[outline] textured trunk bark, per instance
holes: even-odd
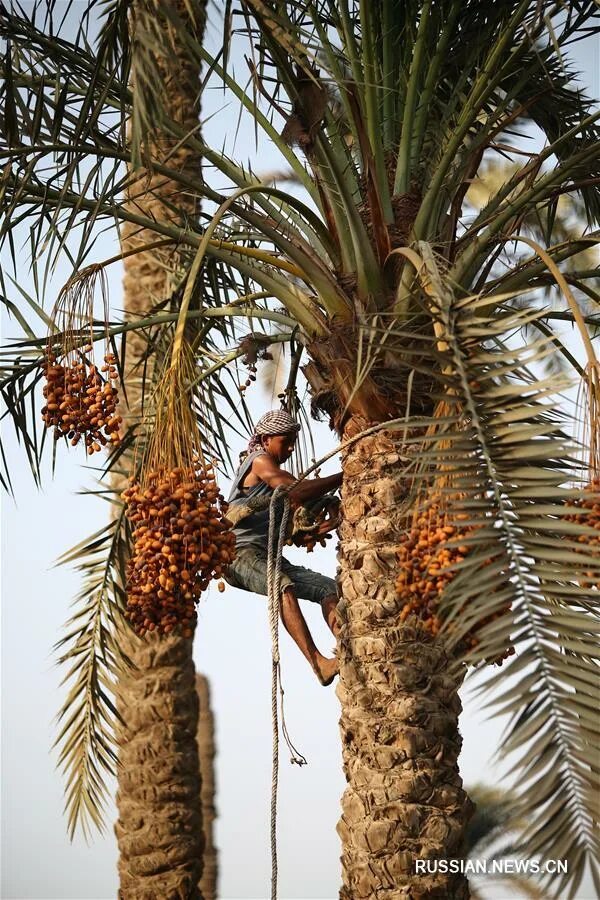
[[[463,789],[457,763],[461,742],[458,729],[460,676],[449,676],[449,660],[441,645],[416,626],[398,621],[402,604],[395,592],[396,552],[401,532],[406,528],[406,514],[401,505],[406,493],[399,473],[402,466],[398,440],[383,430],[352,445],[343,457],[342,524],[340,530],[341,601],[340,678],[337,692],[342,708],[340,724],[347,786],[342,799],[342,816],[337,828],[342,840],[343,883],[340,894],[341,900],[419,898],[461,900],[470,896],[464,875],[416,874],[415,861],[461,856],[463,832],[473,807]]]
[[[165,247],[136,253],[124,258],[124,278],[125,318],[132,320],[148,314],[156,304],[169,297],[177,284],[177,248],[172,244]],[[199,220],[201,198],[192,191],[186,191],[179,182],[141,168],[126,197],[126,206],[135,212],[159,223],[171,223],[184,227]],[[157,57],[156,62],[163,79],[163,102],[171,117],[186,133],[198,128],[200,112],[200,69],[186,53],[175,48],[168,58]],[[142,381],[151,378],[152,361],[139,365],[146,352],[147,342],[143,335],[131,331],[128,335],[126,375],[130,418],[139,419]],[[201,177],[201,158],[198,153],[178,144],[178,139],[165,137],[149,141],[153,161],[166,164],[174,171],[188,175],[196,181]],[[165,0],[198,40],[202,41],[206,16],[206,0]],[[123,251],[130,251],[163,239],[161,234],[131,223],[124,223],[121,232]],[[135,0],[132,7],[134,20],[137,3],[143,8],[143,0]],[[194,18],[190,18],[188,6],[193,10]]]
[[[200,797],[200,778],[197,747],[198,703],[192,654],[192,640],[176,636],[140,640],[131,634],[122,638],[135,669],[121,678],[117,691],[117,707],[126,724],[120,734],[117,806],[120,814],[115,829],[119,846],[120,900],[164,900],[202,897],[198,887],[201,871],[203,842]],[[149,313],[156,303],[170,296],[176,283],[171,273],[177,268],[177,253],[173,246],[134,254],[124,260],[124,309],[129,320]],[[135,211],[159,222],[174,221],[181,225],[198,219],[201,198],[161,175],[142,171],[125,200]],[[187,132],[199,125],[200,66],[190,62],[185,52],[174,51],[156,60],[163,78],[164,101],[171,115]],[[125,376],[129,408],[123,413],[128,425],[140,422],[143,378],[150,384],[153,361],[143,362],[147,347],[144,337],[129,333]],[[183,146],[173,152],[177,140],[158,140],[150,147],[156,161],[169,160],[170,167],[200,178],[201,158]],[[171,7],[201,42],[205,24],[206,0],[171,0]],[[155,232],[126,223],[121,232],[123,250],[128,251],[163,237]],[[133,461],[130,452],[123,457],[124,475]],[[142,9],[144,0],[135,0],[131,10],[134,18],[138,1]],[[116,475],[115,484],[125,487],[122,476]]]
[[[202,896],[198,888],[201,871],[203,846],[197,737],[198,703],[190,640],[156,637],[152,635],[143,640],[133,637],[127,650],[133,651],[137,667],[121,677],[119,688],[120,709],[126,724],[119,730],[119,786],[117,797],[119,816],[115,829],[119,845],[120,900],[196,900]]]
[[[215,754],[214,719],[210,703],[210,689],[208,679],[202,675],[196,675],[196,685],[199,701],[199,716],[197,736],[201,782],[201,802],[204,842],[202,875],[199,886],[203,900],[217,900],[218,867],[218,858],[213,836],[213,824],[216,817],[214,760]]]

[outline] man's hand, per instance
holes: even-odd
[[[313,550],[314,546],[318,543],[322,546],[326,546],[326,541],[332,538],[334,532],[337,528],[339,524],[339,504],[333,504],[327,511],[327,515],[322,511],[317,518],[317,526],[303,531],[302,528],[293,535],[292,540],[297,546],[303,547],[309,552]]]
[[[334,509],[328,510],[326,516],[319,524],[319,526],[315,533],[318,535],[327,535],[337,529],[340,523],[339,508],[339,504],[337,504]]]

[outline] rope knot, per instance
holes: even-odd
[[[305,757],[299,757],[292,755],[290,758],[290,763],[292,764],[296,764],[301,767],[301,766],[309,764]]]

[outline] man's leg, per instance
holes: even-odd
[[[282,593],[280,604],[281,619],[286,629],[310,664],[322,685],[330,685],[338,671],[338,665],[336,659],[330,659],[323,656],[316,647],[298,603],[295,593],[292,588],[288,587]]]
[[[337,594],[332,594],[323,598],[321,602],[321,610],[324,618],[333,635],[337,638],[339,634],[340,628],[336,610],[339,598],[338,598]]]

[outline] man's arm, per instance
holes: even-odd
[[[342,482],[342,472],[322,478],[305,479],[290,491],[290,498],[294,503],[302,504],[309,500],[316,499],[341,486]],[[270,487],[274,488],[280,485],[292,485],[295,480],[292,475],[279,467],[267,453],[258,457],[253,463],[252,472]]]

